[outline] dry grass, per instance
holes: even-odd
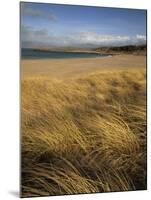
[[[133,71],[120,71],[109,73],[102,72],[93,74],[86,77],[67,80],[50,80],[49,77],[27,78],[22,82],[22,181],[22,197],[46,195],[55,195],[98,192],[121,191],[140,189],[146,189],[146,77],[145,70],[135,70]]]

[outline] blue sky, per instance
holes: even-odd
[[[45,47],[85,47],[112,46],[119,46],[133,44],[144,44],[146,41],[146,10],[123,9],[111,8],[93,7],[79,6],[63,5],[51,4],[29,3],[21,3],[21,35],[22,47],[37,47],[41,46]]]

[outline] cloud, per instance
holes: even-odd
[[[146,41],[146,36],[144,35],[136,35],[136,38],[139,40]]]
[[[47,13],[40,9],[34,9],[30,7],[27,5],[25,4],[27,3],[22,3],[21,6],[21,15],[24,16],[32,17],[37,18],[47,19],[49,20],[56,21],[58,20],[57,16],[56,16],[52,13]]]
[[[82,32],[71,34],[64,35],[58,34],[52,33],[54,32],[49,32],[46,30],[36,30],[26,26],[22,26],[21,29],[21,35],[22,47],[33,47],[39,46],[54,47],[81,47],[85,48],[88,47],[88,48],[92,47],[92,48],[104,46],[115,46],[134,45],[138,45],[145,44],[146,42],[146,36],[137,34],[138,35],[133,36],[107,35],[103,35],[93,32]]]

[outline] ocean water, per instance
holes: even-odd
[[[106,57],[110,55],[106,55],[94,53],[90,53],[76,52],[67,52],[47,51],[41,50],[29,49],[21,49],[21,59],[61,59],[78,58],[89,58],[102,57]]]

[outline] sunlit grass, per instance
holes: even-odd
[[[146,75],[144,70],[132,70],[130,71],[124,71],[95,73],[85,77],[65,80],[50,79],[49,77],[36,77],[26,78],[22,83],[22,197],[45,195],[54,195],[101,192],[118,191],[123,191],[139,189],[146,189]]]

